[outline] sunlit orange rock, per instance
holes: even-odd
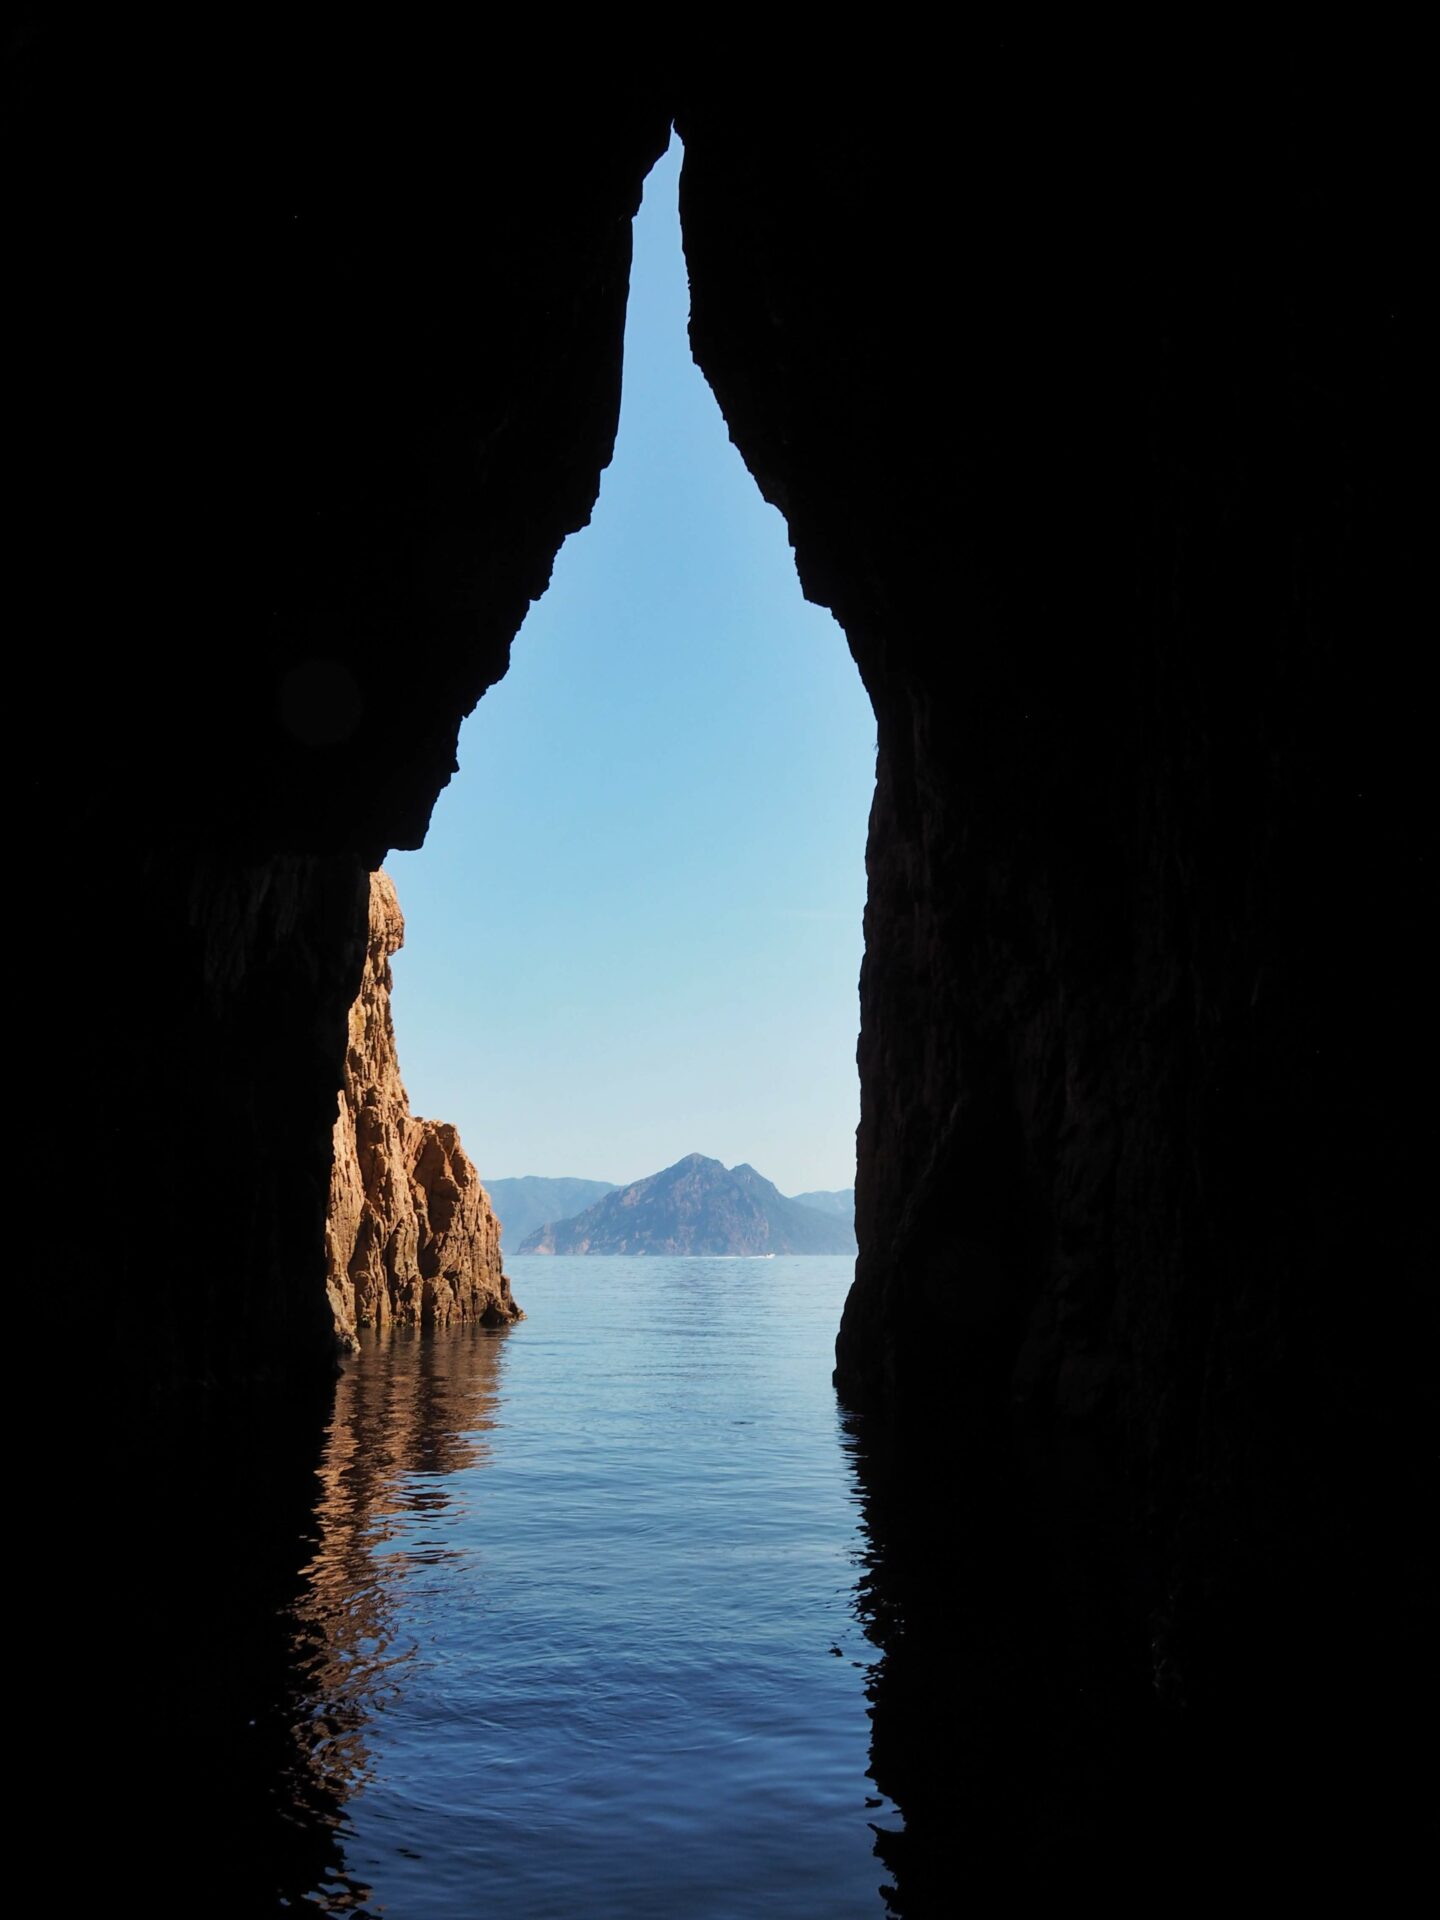
[[[498,1224],[477,1173],[451,1124],[413,1117],[400,1075],[390,1003],[392,980],[390,958],[403,944],[404,924],[392,880],[382,871],[371,874],[368,948],[361,990],[350,1011],[344,1081],[336,1124],[326,1235],[327,1283],[338,1338],[348,1346],[359,1328],[398,1324],[443,1326],[466,1319],[496,1326],[522,1317],[501,1267]]]

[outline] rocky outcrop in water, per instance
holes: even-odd
[[[443,1326],[466,1320],[501,1326],[521,1317],[501,1267],[498,1224],[479,1178],[452,1125],[412,1116],[399,1069],[390,1003],[391,957],[403,944],[404,924],[392,880],[382,871],[371,875],[368,949],[362,986],[350,1012],[344,1083],[334,1133],[334,1157],[326,1231],[327,1289],[339,1339],[352,1343],[358,1328],[392,1323]]]

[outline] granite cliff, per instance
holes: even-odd
[[[390,1003],[391,957],[403,945],[404,923],[391,878],[382,871],[370,875],[369,939],[361,989],[350,1011],[344,1077],[336,1122],[326,1239],[327,1289],[340,1343],[352,1344],[358,1328],[399,1324],[444,1326],[467,1319],[498,1327],[521,1317],[500,1264],[499,1228],[491,1204],[453,1125],[413,1116],[400,1075]]]

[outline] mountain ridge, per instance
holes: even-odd
[[[846,1254],[856,1251],[851,1222],[788,1198],[747,1162],[728,1169],[719,1161],[694,1152],[666,1169],[608,1193],[571,1218],[547,1222],[528,1235],[517,1251],[538,1254],[634,1254],[755,1256],[773,1253]]]
[[[796,1203],[820,1212],[835,1215],[853,1222],[855,1202],[855,1188],[851,1186],[840,1190],[813,1190],[789,1196]]]
[[[500,1226],[502,1252],[512,1252],[533,1231],[547,1223],[571,1218],[623,1183],[574,1177],[527,1175],[484,1181]]]

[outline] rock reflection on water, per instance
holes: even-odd
[[[289,1675],[272,1723],[283,1764],[271,1789],[296,1842],[284,1875],[289,1910],[449,1920],[487,1902],[525,1920],[582,1914],[597,1920],[730,1920],[754,1912],[807,1920],[880,1911],[870,1820],[887,1817],[865,1778],[864,1638],[853,1609],[858,1517],[825,1366],[849,1264],[838,1258],[767,1263],[633,1260],[595,1276],[595,1262],[555,1258],[525,1277],[529,1320],[516,1336],[460,1329],[371,1340],[340,1380],[311,1485],[314,1502],[284,1613]]]
[[[293,1665],[297,1684],[294,1771],[288,1787],[295,1820],[345,1830],[345,1804],[371,1779],[372,1759],[365,1732],[397,1696],[416,1646],[396,1630],[397,1588],[418,1569],[463,1555],[443,1538],[442,1520],[452,1502],[447,1477],[485,1464],[497,1411],[506,1331],[463,1326],[439,1338],[405,1328],[363,1335],[361,1351],[339,1381],[318,1472],[315,1550],[302,1572],[302,1590],[293,1607]],[[370,1889],[346,1873],[333,1856],[314,1898],[324,1911],[358,1911],[370,1897]],[[386,1364],[372,1364],[382,1349]]]

